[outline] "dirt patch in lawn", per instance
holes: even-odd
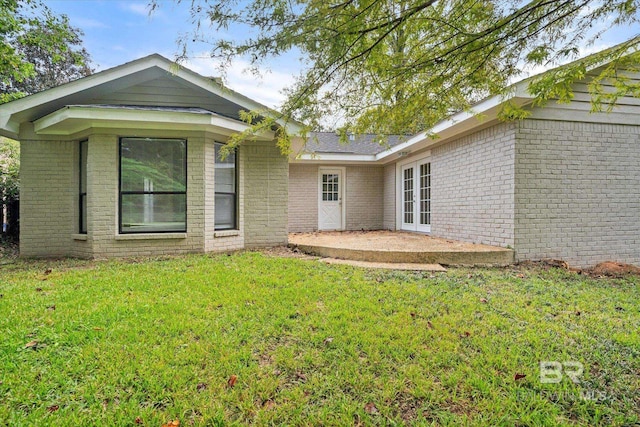
[[[519,267],[528,268],[541,268],[545,270],[552,268],[558,268],[576,272],[594,277],[612,277],[616,278],[631,275],[640,275],[640,267],[630,264],[621,263],[612,261],[608,261],[602,262],[593,267],[583,269],[570,267],[565,261],[552,259],[544,259],[546,260],[534,261],[525,261],[515,264]]]
[[[306,254],[302,252],[296,248],[292,248],[285,246],[278,246],[276,247],[272,247],[260,249],[260,252],[268,256],[277,257],[291,258],[310,259],[318,259],[318,257]]]
[[[629,275],[640,275],[640,267],[629,264],[620,263],[611,261],[607,261],[598,264],[594,267],[590,269],[585,270],[585,272],[593,276],[597,276],[618,277]]]

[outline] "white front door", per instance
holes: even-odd
[[[320,169],[319,174],[319,189],[318,230],[343,230],[343,202],[344,184],[343,180],[344,174],[344,169]]]
[[[401,229],[409,231],[431,232],[431,167],[430,162],[423,160],[402,166],[401,171]]]

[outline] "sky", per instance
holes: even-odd
[[[43,0],[55,13],[68,15],[71,24],[84,32],[84,44],[93,59],[93,68],[98,72],[153,53],[157,53],[173,60],[178,52],[177,39],[194,28],[188,9],[190,1],[184,0],[179,4],[170,0],[160,0],[160,8],[149,15],[148,0]],[[267,62],[262,78],[245,71],[248,61],[236,61],[228,70],[225,83],[232,89],[267,106],[277,108],[284,98],[282,89],[293,83],[295,76],[301,71],[301,65],[295,52]],[[207,53],[209,45],[192,45],[189,60],[182,65],[204,76],[219,76],[216,65]],[[581,56],[612,46],[640,33],[640,26],[621,28],[610,32],[592,46],[582,49]],[[230,28],[224,37],[243,37],[241,30]],[[595,24],[594,31],[607,28],[611,23],[604,20]],[[540,66],[528,71],[532,75],[545,70]]]
[[[188,10],[189,0],[179,4],[169,0],[161,0],[160,8],[149,15],[148,0],[44,0],[45,4],[57,14],[67,14],[72,26],[80,28],[84,33],[84,45],[91,56],[95,71],[104,70],[155,53],[162,55],[173,60],[178,52],[178,37],[187,33],[193,28]],[[270,107],[277,107],[284,98],[280,91],[292,83],[300,70],[299,63],[294,53],[268,63],[268,69],[260,79],[245,70],[248,62],[236,61],[227,72],[226,83],[231,89]],[[220,75],[213,60],[207,55],[208,45],[191,45],[192,56],[183,66],[205,76],[216,76]]]

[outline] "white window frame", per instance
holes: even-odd
[[[405,158],[396,162],[396,212],[396,230],[400,231],[404,230],[403,227],[403,168],[412,164],[415,166],[414,177],[414,182],[419,186],[419,167],[416,166],[421,163],[431,163],[431,194],[433,194],[433,163],[431,160],[431,151],[429,150],[413,156]],[[414,209],[414,218],[415,230],[407,230],[414,232],[429,234],[431,233],[431,223],[427,228],[419,226],[419,188],[413,191],[417,191],[417,195],[414,206],[418,206],[418,210]],[[433,209],[431,209],[431,220],[433,217]],[[431,199],[431,205],[433,208],[433,199]]]

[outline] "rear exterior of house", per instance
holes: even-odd
[[[247,126],[237,118],[239,110],[260,108],[259,104],[219,86],[217,82],[186,70],[174,70],[173,62],[155,55],[1,106],[0,117],[4,134],[21,142],[21,220],[20,253],[28,257],[55,257],[72,256],[94,258],[172,254],[229,250],[287,244],[287,212],[288,162],[276,146],[273,134],[267,132],[244,144],[224,158],[219,155],[232,133],[241,131]]]
[[[288,233],[322,230],[394,230],[430,234],[438,237],[514,248],[518,261],[557,257],[577,266],[590,266],[607,259],[640,265],[640,99],[621,98],[612,113],[591,113],[586,81],[576,86],[574,102],[533,108],[525,85],[516,85],[510,98],[492,97],[475,106],[473,111],[456,114],[423,134],[391,137],[381,147],[371,135],[356,136],[345,146],[334,133],[318,133],[304,146],[294,139],[295,156],[283,157],[275,143],[275,132],[263,132],[225,157],[220,155],[231,135],[248,128],[239,118],[240,110],[262,110],[266,116],[274,112],[222,86],[216,81],[176,67],[170,60],[154,55],[0,106],[0,134],[21,141],[21,222],[20,251],[23,256],[119,257],[217,251],[287,244]],[[526,107],[532,113],[527,119],[506,123],[497,119],[501,107],[506,100]],[[281,123],[291,134],[302,129],[295,124]]]
[[[517,260],[562,259],[572,265],[584,267],[608,260],[640,265],[640,100],[625,97],[611,113],[590,113],[589,96],[584,85],[577,85],[575,100],[569,104],[550,104],[544,107],[530,108],[531,116],[523,120],[505,123],[496,119],[499,99],[478,106],[484,114],[485,120],[462,114],[438,126],[437,140],[428,135],[417,136],[386,149],[373,150],[368,154],[337,154],[321,146],[314,149],[313,155],[302,154],[290,165],[289,206],[289,231],[385,229],[427,233],[437,237],[514,248]],[[526,95],[522,94],[518,102],[527,105]]]

